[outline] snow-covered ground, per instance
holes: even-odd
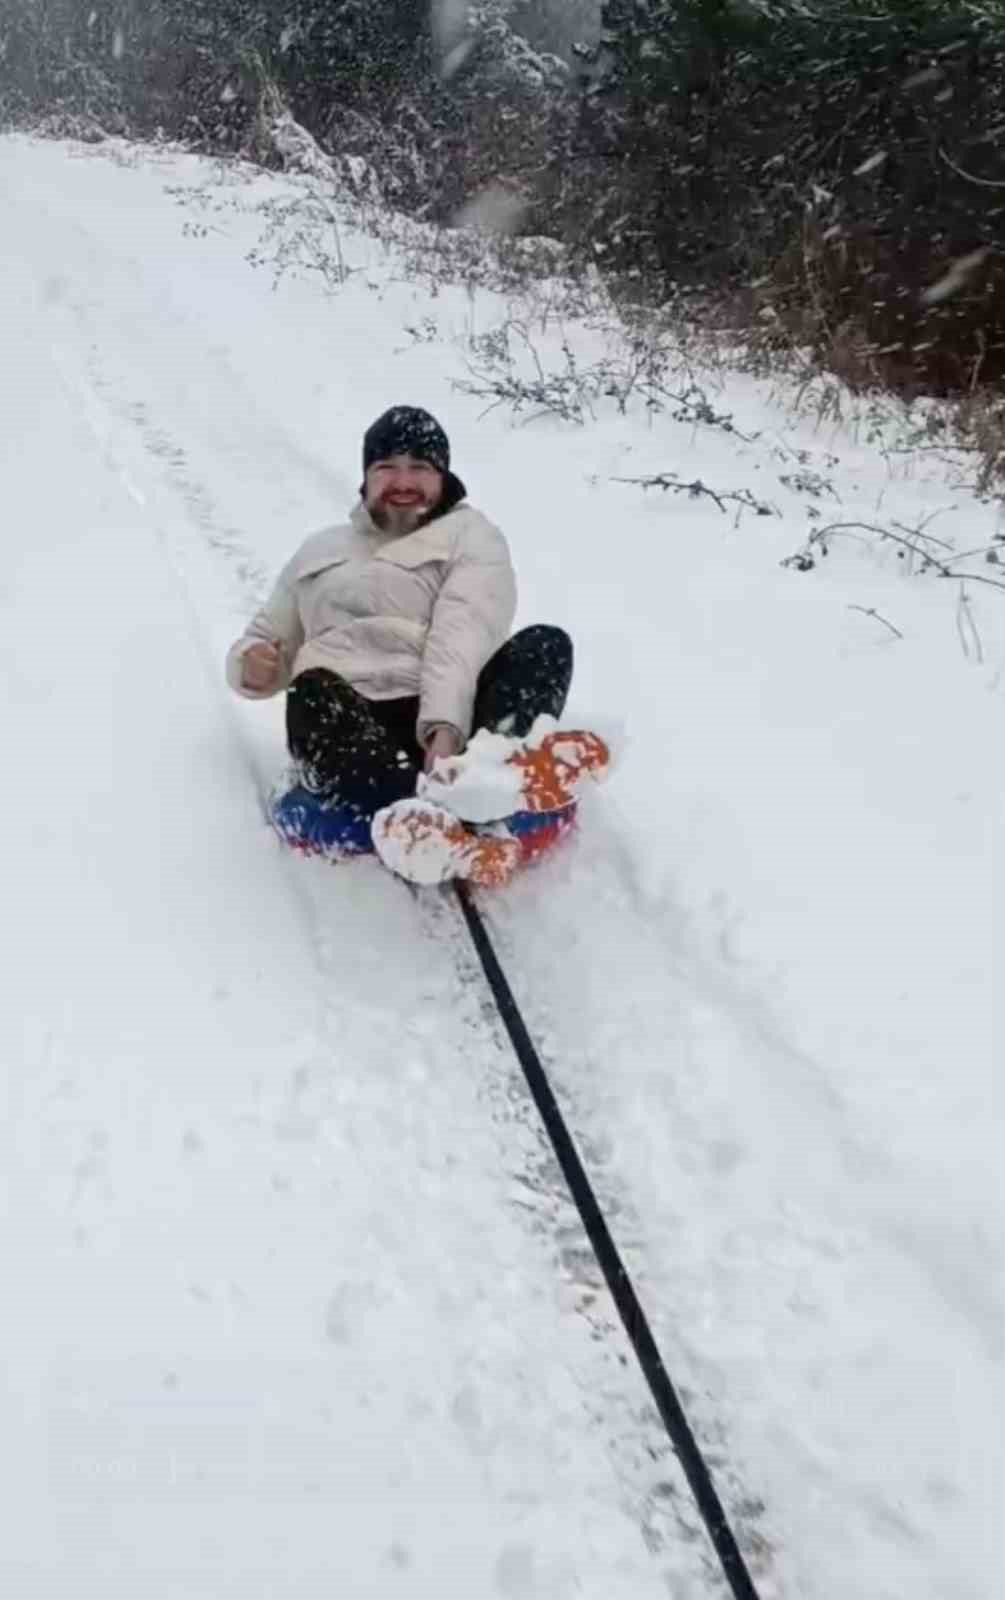
[[[334,1595],[589,1600],[695,1599],[723,1592],[690,1503],[473,971],[450,902],[409,895],[371,860],[336,869],[286,856],[262,823],[261,796],[282,763],[282,706],[238,703],[223,685],[222,653],[296,542],[352,503],[362,428],[392,401],[426,404],[444,419],[473,501],[507,530],[521,577],[521,619],[568,626],[579,654],[570,718],[615,731],[620,759],[573,845],[487,902],[486,914],[767,1600],[996,1600],[1004,1588],[1002,1102],[995,1092],[994,916],[1001,920],[1005,594],[920,573],[889,541],[843,536],[809,573],[781,565],[820,520],[929,527],[958,552],[990,543],[997,511],[951,481],[942,455],[884,452],[863,434],[795,420],[761,382],[732,376],[714,399],[740,433],[602,403],[585,427],[544,416],[525,423],[459,389],[464,344],[501,326],[510,308],[487,290],[423,288],[375,238],[343,231],[344,286],[250,267],[263,224],[254,206],[295,186],[165,154],[16,140],[0,142],[3,551],[0,652],[4,689],[4,1212],[3,1591],[22,1600],[320,1600]],[[770,503],[772,517],[615,481],[665,470]],[[603,333],[554,318],[534,333],[540,359],[560,363],[563,338],[588,363]],[[224,207],[192,211],[166,191],[210,180]]]

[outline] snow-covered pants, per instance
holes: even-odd
[[[287,741],[302,784],[329,804],[342,804],[370,817],[381,808],[412,794],[425,757],[417,741],[418,696],[379,701],[365,698],[335,672],[314,667],[298,675],[289,686],[286,705]],[[491,658],[479,676],[472,727],[525,735],[539,714],[560,717],[567,698],[573,671],[573,645],[568,635],[559,628],[539,624],[519,631]]]

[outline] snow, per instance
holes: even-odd
[[[239,703],[224,686],[221,656],[297,541],[352,503],[364,426],[395,401],[428,405],[444,422],[473,501],[508,531],[521,584],[520,623],[552,621],[573,633],[578,664],[567,724],[597,727],[618,754],[609,783],[584,797],[579,839],[485,902],[487,919],[767,1600],[992,1600],[1002,1591],[1003,1358],[1001,1026],[991,968],[1001,913],[1005,596],[926,573],[872,536],[836,536],[811,572],[781,565],[823,521],[922,525],[962,552],[992,543],[1000,523],[942,451],[890,451],[867,415],[816,422],[764,381],[720,370],[716,400],[739,434],[595,397],[585,427],[544,414],[524,423],[457,387],[471,349],[511,308],[472,283],[431,292],[381,239],[341,227],[346,281],[254,271],[264,201],[295,196],[299,180],[257,177],[171,152],[3,140],[0,146],[5,211],[0,408],[8,581],[0,588],[7,780],[3,786],[5,1376],[0,1453],[7,1516],[0,1575],[18,1600],[434,1595],[689,1600],[723,1593],[690,1503],[446,901],[411,895],[370,860],[338,868],[285,855],[262,823],[262,798],[283,763],[282,706]],[[602,329],[542,312],[533,346],[548,371],[609,354]],[[615,481],[672,471],[721,491],[752,490],[777,516]],[[200,183],[221,209],[195,212],[167,191]]]
[[[503,733],[493,733],[483,729],[476,732],[461,755],[437,759],[429,774],[420,775],[416,790],[417,794],[445,807],[455,815],[473,823],[491,822],[527,808],[523,793],[523,774],[512,762],[512,756],[538,745],[560,725],[553,718],[543,715],[537,718],[527,738],[518,740]]]

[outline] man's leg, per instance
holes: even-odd
[[[400,736],[404,727],[414,725],[417,701],[407,716],[402,703],[369,702],[340,677],[329,670],[316,667],[298,675],[289,686],[286,704],[287,741],[304,786],[328,805],[343,805],[367,817],[397,800],[414,794],[420,754],[413,735],[409,743]]]
[[[535,625],[519,631],[490,659],[479,678],[473,721],[474,730],[482,728],[523,737],[529,732],[536,718],[543,714],[560,718],[566,702],[573,674],[573,647],[571,639],[562,629],[546,625]]]

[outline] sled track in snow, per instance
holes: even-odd
[[[454,882],[455,895],[500,1016],[514,1050],[588,1238],[673,1449],[679,1461],[734,1600],[758,1600],[758,1594],[717,1491],[711,1473],[662,1358],[631,1279],[618,1250],[573,1139],[480,914],[465,882]]]
[[[692,1430],[658,1348],[639,1298],[609,1229],[601,1207],[477,907],[464,883],[454,882],[454,892],[499,1015],[511,1043],[597,1263],[603,1275],[673,1451],[677,1457],[731,1594],[738,1600],[760,1600],[717,1490],[710,1468]],[[209,495],[189,472],[184,453],[152,419],[143,403],[122,402],[109,378],[92,361],[83,386],[89,420],[102,445],[109,445],[97,408],[105,405],[138,436],[142,451],[159,463],[171,485],[188,506],[194,523],[216,554],[224,557],[243,589],[257,599],[263,574],[235,531],[221,526]],[[265,821],[269,818],[268,799],[252,771]],[[130,495],[137,497],[124,463],[115,463]],[[171,562],[183,589],[186,581]]]

